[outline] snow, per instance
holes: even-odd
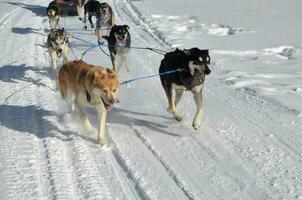
[[[158,77],[138,81],[121,87],[119,95],[120,102],[109,112],[106,127],[107,147],[96,144],[96,134],[86,134],[78,118],[69,114],[67,106],[56,89],[46,44],[49,27],[45,12],[48,1],[13,0],[9,2],[1,0],[0,15],[0,43],[2,47],[0,65],[0,85],[2,89],[0,111],[0,199],[157,199],[243,199],[278,199],[293,200],[302,198],[302,76],[301,69],[302,53],[301,14],[302,2],[298,0],[287,2],[280,0],[269,1],[263,0],[254,1],[226,0],[200,1],[196,0],[176,1],[145,0],[141,1],[121,0],[109,0],[116,14],[117,24],[129,24],[133,46],[156,48],[169,51],[176,47],[183,48],[198,47],[204,49],[209,48],[214,69],[206,79],[204,91],[204,117],[200,129],[196,131],[191,127],[195,111],[195,104],[191,94],[186,93],[179,110],[185,120],[177,123],[167,111],[167,101]],[[131,73],[121,70],[119,77],[121,81],[157,73],[162,56],[150,51],[132,49],[129,57]],[[60,24],[66,29],[71,41],[70,59],[79,58],[84,51],[97,43],[92,30],[84,31],[77,17],[61,18]],[[111,67],[110,59],[95,47],[85,55],[84,60],[93,64]],[[97,126],[95,110],[88,110],[93,126]]]

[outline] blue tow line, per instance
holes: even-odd
[[[124,81],[120,84],[125,85],[132,82],[143,79],[151,78],[157,76],[166,75],[164,74],[169,74],[177,72],[180,72],[184,70],[185,69],[177,68],[179,69],[167,71],[165,72],[152,75],[141,77],[137,78]]]

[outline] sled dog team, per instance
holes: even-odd
[[[99,42],[104,39],[107,41],[112,63],[112,69],[102,67],[89,64],[82,60],[68,61],[68,48],[69,40],[63,29],[59,29],[59,10],[54,0],[50,2],[47,8],[47,14],[51,30],[48,36],[47,43],[53,69],[56,76],[57,86],[60,91],[62,96],[66,101],[70,107],[71,113],[78,113],[85,129],[91,133],[93,129],[85,112],[85,107],[94,107],[98,113],[98,128],[97,141],[100,145],[105,143],[105,127],[107,111],[116,103],[118,103],[117,95],[120,85],[118,78],[118,74],[122,66],[125,65],[127,71],[130,71],[127,58],[131,47],[131,39],[128,25],[115,25],[115,17],[112,8],[106,3],[101,3],[96,0],[88,0],[85,4],[83,0],[79,0],[77,8],[80,17],[79,18],[84,24],[84,30],[87,30],[86,19],[87,14],[91,29],[95,28],[95,34]],[[205,79],[205,75],[211,74],[210,63],[211,59],[208,50],[203,50],[195,48],[181,50],[177,49],[174,51],[166,53],[161,61],[159,69],[160,79],[162,85],[168,101],[168,110],[178,122],[183,119],[177,108],[177,107],[185,91],[187,90],[193,93],[197,109],[192,125],[196,131],[200,126],[203,113],[202,93]],[[57,59],[63,57],[63,66],[57,71]],[[96,19],[96,26],[94,26],[92,19],[93,15]],[[83,19],[80,13],[84,13]],[[173,92],[175,92],[175,98],[173,98]]]

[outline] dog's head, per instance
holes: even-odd
[[[106,109],[109,109],[113,104],[118,102],[117,95],[117,94],[120,84],[117,78],[117,74],[113,71],[110,69],[103,70],[99,69],[96,69],[93,74],[91,78],[93,84],[92,85],[92,93],[97,96],[99,96],[104,104]]]
[[[106,16],[111,13],[111,7],[107,4],[109,3],[107,3],[103,2],[105,3],[100,3],[99,7],[101,16]]]
[[[52,9],[49,9],[47,13],[49,17],[53,17],[57,14],[56,13],[55,9],[51,8]]]
[[[64,28],[60,29],[51,29],[51,31],[49,35],[50,41],[52,45],[52,46],[56,52],[59,58],[60,57],[62,56],[63,49],[67,47],[69,40],[68,42],[68,38],[64,33]]]
[[[114,25],[111,29],[111,36],[113,33],[114,37],[118,43],[122,44],[126,44],[128,37],[129,39],[130,34],[128,30],[130,29],[128,25]]]
[[[200,49],[195,47],[187,50],[186,48],[184,51],[188,59],[188,65],[190,72],[191,75],[193,76],[197,76],[206,75],[211,73],[210,67],[210,63],[211,59],[209,55],[209,50],[200,50]]]

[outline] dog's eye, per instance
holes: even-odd
[[[206,62],[209,63],[210,63],[210,59],[211,60],[209,55],[208,57],[207,55]]]
[[[116,91],[116,89],[113,89],[114,94]]]

